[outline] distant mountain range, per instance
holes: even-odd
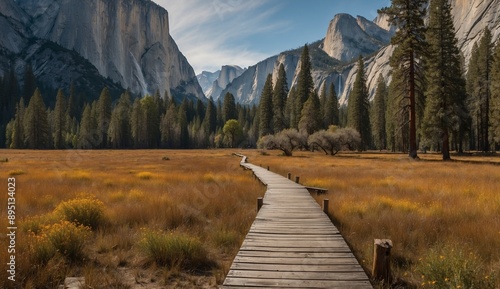
[[[386,16],[380,15],[372,22],[360,16],[354,17],[347,14],[338,14],[331,20],[324,39],[309,44],[312,67],[312,74],[315,86],[319,90],[325,85],[334,82],[341,105],[347,103],[357,70],[354,61],[361,53],[365,58],[365,69],[370,95],[374,95],[376,83],[379,73],[390,80],[389,74],[390,70],[389,59],[393,51],[390,40],[396,29],[388,24]],[[495,42],[500,35],[500,0],[452,0],[452,10],[458,43],[467,63],[470,57],[472,47],[475,42],[479,40],[485,27],[490,27]],[[268,58],[250,67],[221,91],[220,95],[230,92],[234,95],[237,101],[244,104],[258,104],[267,75],[271,74],[276,81],[279,64],[283,63],[287,74],[287,80],[290,87],[296,84],[296,79],[300,69],[299,65],[300,54],[302,47],[284,52]],[[212,92],[211,97],[218,99]]]
[[[98,93],[105,86],[120,90],[128,89],[136,95],[153,94],[158,89],[162,95],[165,91],[177,97],[203,98],[203,92],[197,81],[194,70],[180,51],[169,33],[168,13],[165,9],[148,0],[106,1],[108,0],[0,0],[0,75],[4,75],[9,69],[14,68],[19,80],[23,83],[23,73],[26,65],[31,64],[38,82],[52,89],[62,88],[68,90],[71,82],[93,94]]]

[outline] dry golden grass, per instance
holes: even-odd
[[[56,151],[0,150],[0,156],[10,160],[0,164],[0,187],[7,188],[7,178],[14,176],[17,184],[16,199],[16,220],[20,228],[17,233],[17,279],[23,281],[15,286],[26,288],[53,288],[62,283],[65,276],[87,276],[87,282],[94,288],[133,288],[139,286],[150,288],[217,288],[217,283],[222,281],[248,230],[255,217],[255,199],[266,190],[247,173],[239,169],[239,159],[231,155],[231,150],[202,150],[180,151],[156,150]],[[94,196],[103,203],[106,222],[88,238],[84,252],[85,258],[79,262],[70,262],[62,256],[54,256],[47,264],[30,266],[30,232],[60,221],[54,210],[62,202]],[[158,265],[146,255],[139,245],[144,229],[167,232],[200,239],[210,261],[217,265],[203,271],[193,271],[182,268],[167,268]],[[13,284],[7,281],[6,270],[0,270],[0,288],[14,288]],[[0,227],[7,228],[5,207],[1,207]],[[6,250],[0,250],[0,259],[3,264],[8,257]],[[7,194],[1,194],[0,203],[6,204]],[[7,239],[1,237],[2,248]],[[161,160],[166,155],[170,160]]]
[[[330,157],[319,153],[299,152],[290,158],[279,156],[277,152],[269,152],[271,156],[265,156],[257,152],[245,152],[252,163],[266,167],[285,176],[290,171],[293,176],[299,175],[302,184],[327,188],[329,192],[331,218],[338,227],[367,271],[371,269],[373,250],[373,238],[389,238],[394,242],[393,257],[396,277],[420,285],[422,276],[417,268],[426,262],[430,249],[436,249],[446,245],[459,247],[470,256],[479,259],[485,270],[479,278],[492,278],[491,271],[496,271],[496,284],[500,286],[499,274],[500,262],[500,165],[434,161],[440,158],[436,155],[421,155],[422,161],[414,161],[401,154],[346,154]],[[481,162],[485,160],[476,157],[469,159],[461,156],[463,160]],[[316,197],[319,203],[326,196]],[[424,288],[439,288],[430,286]]]

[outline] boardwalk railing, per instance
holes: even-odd
[[[342,236],[316,202],[310,195],[305,187],[268,170],[247,162],[247,157],[239,155],[242,159],[240,165],[245,168],[252,170],[255,175],[267,188],[262,205],[237,255],[223,284],[222,288],[333,288],[356,289],[372,289],[369,279],[353,255]]]

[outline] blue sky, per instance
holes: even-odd
[[[231,64],[247,67],[285,50],[296,48],[325,37],[329,22],[337,13],[348,13],[354,16],[360,15],[370,20],[374,20],[378,8],[390,5],[390,0],[153,0],[158,4],[164,7],[169,13],[170,33],[185,56],[198,74],[204,70],[213,71],[219,69],[222,65]]]

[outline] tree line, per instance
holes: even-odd
[[[280,64],[274,84],[272,75],[268,75],[258,105],[244,106],[237,104],[233,95],[228,92],[221,100],[191,101],[187,99],[177,102],[166,93],[162,97],[159,92],[139,98],[133,97],[127,90],[113,102],[106,87],[95,101],[84,101],[77,96],[73,88],[69,88],[69,98],[59,89],[54,104],[47,108],[30,67],[25,71],[24,86],[21,90],[12,71],[0,78],[0,106],[2,113],[0,128],[5,146],[11,148],[55,149],[74,148],[198,148],[221,147],[264,147],[281,149],[287,154],[296,149],[316,149],[332,155],[341,149],[374,149],[406,152],[416,159],[418,149],[441,151],[444,159],[450,159],[450,151],[477,150],[487,152],[496,150],[500,142],[500,44],[494,45],[490,31],[486,28],[480,41],[474,45],[466,74],[464,60],[457,45],[450,4],[445,0],[430,1],[428,25],[424,24],[426,0],[393,0],[391,6],[379,11],[388,15],[392,24],[399,28],[390,42],[396,47],[390,59],[391,70],[390,81],[379,75],[373,101],[369,101],[364,61],[360,55],[356,67],[357,73],[347,106],[340,107],[333,83],[322,83],[318,92],[314,87],[308,45],[304,46],[300,59],[300,70],[296,85],[289,89],[284,66]]]

